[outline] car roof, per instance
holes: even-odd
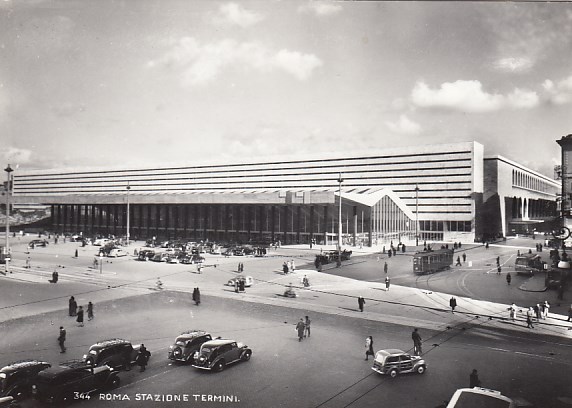
[[[208,332],[201,330],[191,330],[183,332],[177,336],[177,340],[182,339],[190,339],[209,334]]]
[[[215,346],[219,346],[227,344],[236,343],[236,341],[235,340],[225,339],[216,339],[208,341],[202,344],[206,347],[210,346],[212,347]]]
[[[116,338],[118,339],[112,339],[104,340],[94,344],[89,348],[92,349],[97,349],[118,345],[125,345],[127,344],[132,345],[130,344],[132,343],[127,340]]]
[[[503,395],[499,391],[478,387],[472,388],[464,388],[456,390],[451,399],[451,400],[446,408],[465,407],[477,407],[484,406],[492,408],[511,408],[515,407],[514,401]]]
[[[376,353],[385,357],[387,356],[394,355],[408,354],[403,351],[399,349],[387,349],[383,350],[380,350]]]
[[[19,361],[11,363],[0,369],[0,372],[6,373],[28,367],[31,367],[39,365],[46,365],[51,366],[51,364],[47,362],[38,360],[21,360],[23,361]]]

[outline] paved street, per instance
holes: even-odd
[[[202,274],[197,273],[196,266],[135,261],[131,256],[107,261],[99,271],[92,263],[96,247],[79,247],[75,242],[34,249],[28,255],[24,245],[14,245],[13,273],[0,278],[2,293],[2,332],[7,333],[0,346],[2,364],[25,357],[44,357],[51,361],[59,361],[54,337],[60,324],[68,325],[69,357],[80,357],[93,342],[110,337],[124,337],[136,342],[144,342],[154,354],[150,369],[143,375],[132,372],[125,375],[120,393],[127,395],[162,392],[223,394],[237,396],[243,406],[376,406],[381,398],[401,407],[424,407],[436,405],[464,384],[471,369],[478,366],[484,385],[544,406],[559,396],[568,396],[564,382],[570,359],[570,326],[560,314],[551,314],[548,320],[535,323],[535,330],[526,329],[521,313],[515,323],[509,320],[505,304],[470,299],[459,296],[458,312],[452,314],[448,307],[450,293],[398,285],[398,275],[388,292],[382,282],[361,281],[331,274],[335,272],[354,276],[380,264],[375,253],[356,256],[342,268],[328,269],[321,273],[308,269],[284,276],[281,272],[282,261],[294,259],[299,268],[312,261],[314,253],[305,248],[281,248],[262,258],[208,256]],[[197,327],[246,342],[254,351],[252,361],[234,366],[216,377],[187,367],[172,367],[164,357],[169,344],[179,332]],[[412,326],[422,330],[430,370],[423,376],[410,376],[391,382],[374,374],[362,359],[364,336],[373,335],[376,349],[392,347],[409,348]],[[95,303],[96,320],[79,329],[66,315],[67,300],[73,294],[80,304]],[[238,262],[245,263],[245,273],[254,277],[255,285],[238,294],[224,283],[236,274]],[[293,327],[296,320],[307,313],[314,318],[312,340],[298,344]],[[204,302],[198,308],[190,305],[190,290],[200,287]],[[280,296],[290,282],[295,286],[299,296],[295,300]],[[61,274],[57,285],[46,282],[55,267]],[[356,297],[362,295],[366,300],[365,312],[358,312]],[[309,289],[300,288],[300,280],[306,274],[312,283]],[[157,277],[164,283],[164,291],[154,290]],[[529,372],[538,373],[551,381],[539,382]],[[31,269],[24,269],[26,256],[31,256]],[[224,379],[219,386],[212,378]],[[399,255],[394,261],[408,259]],[[515,288],[515,293],[528,293]],[[409,392],[413,387],[419,394]]]

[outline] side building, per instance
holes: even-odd
[[[480,222],[483,206],[485,162],[482,145],[476,142],[457,143],[384,149],[380,151],[310,159],[138,169],[19,171],[13,175],[13,202],[21,204],[42,204],[51,206],[51,223],[53,231],[82,232],[87,235],[100,234],[126,235],[128,224],[130,237],[229,241],[246,243],[280,241],[285,244],[316,242],[322,244],[337,244],[338,228],[341,224],[343,245],[379,245],[391,242],[440,241],[472,242],[489,230]],[[505,172],[498,172],[497,177],[506,178]],[[341,199],[341,223],[338,216]]]

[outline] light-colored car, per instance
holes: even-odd
[[[235,286],[235,283],[238,279],[238,281],[243,280],[244,282],[244,286],[246,287],[250,287],[253,285],[254,281],[252,277],[250,276],[246,276],[240,275],[230,279],[227,283],[228,286]]]
[[[93,245],[96,246],[103,246],[110,241],[110,239],[104,238],[100,238],[93,241]]]
[[[464,388],[456,390],[446,408],[480,407],[493,408],[516,408],[517,406],[513,400],[503,395],[499,391],[478,387],[472,388]]]
[[[424,374],[427,368],[426,362],[419,356],[411,355],[399,349],[389,349],[385,350],[381,350],[376,353],[372,370],[384,375],[388,375],[392,378],[396,378],[399,374],[412,373]]]
[[[125,250],[117,248],[115,248],[110,250],[107,256],[110,257],[120,257],[127,256],[128,254]]]

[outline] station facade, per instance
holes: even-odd
[[[385,149],[375,152],[310,159],[138,169],[19,171],[13,175],[13,199],[15,203],[49,205],[51,209],[51,226],[54,231],[81,232],[88,235],[101,234],[126,235],[128,224],[130,237],[229,241],[246,243],[264,242],[336,244],[340,224],[344,245],[380,245],[392,242],[435,241],[454,241],[471,242],[485,234],[506,234],[510,228],[507,220],[537,214],[539,218],[551,216],[559,184],[546,177],[506,159],[483,157],[483,146],[476,142],[457,143]],[[525,199],[517,204],[523,213],[515,213],[507,199]],[[534,179],[536,184],[523,184],[520,173]]]

